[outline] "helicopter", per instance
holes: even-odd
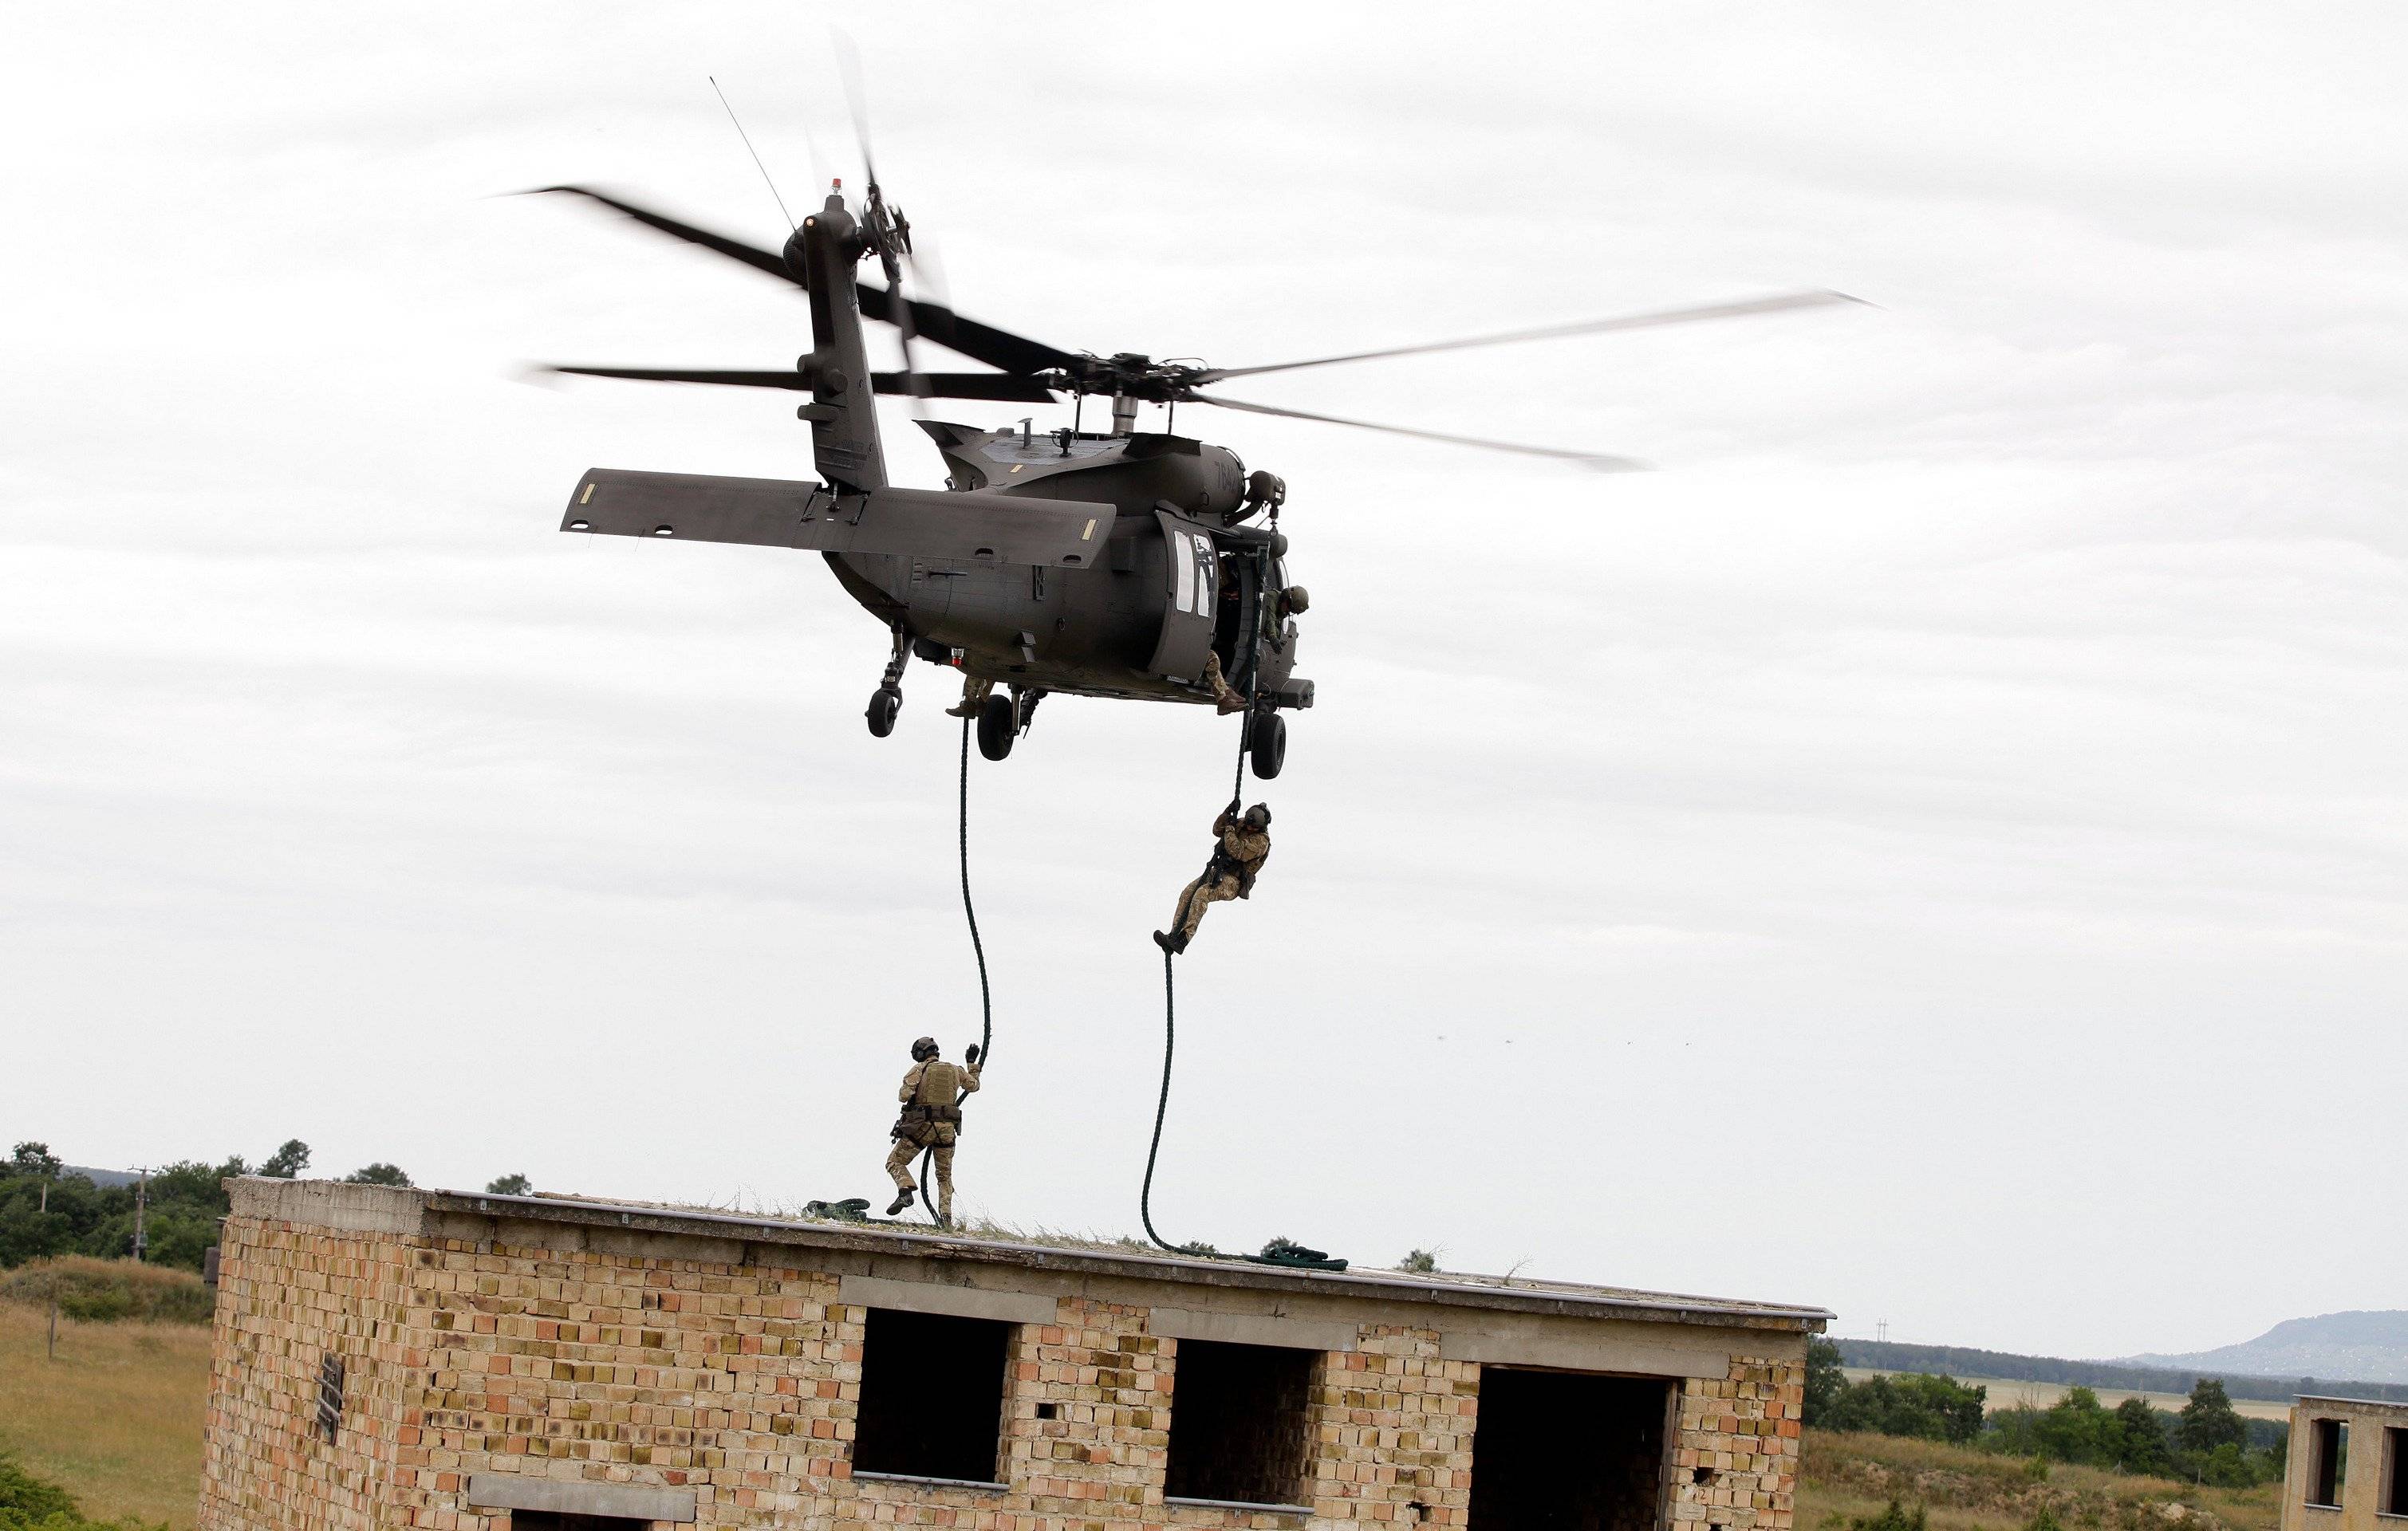
[[[856,217],[839,181],[774,252],[586,186],[558,184],[536,192],[577,196],[802,288],[809,299],[812,346],[787,370],[552,365],[553,374],[793,391],[810,395],[796,412],[810,428],[817,481],[596,468],[580,478],[561,522],[563,531],[817,550],[843,590],[890,631],[892,652],[865,713],[874,737],[894,731],[911,658],[962,671],[982,757],[1005,760],[1047,694],[1202,705],[1246,713],[1241,752],[1257,779],[1277,778],[1285,760],[1286,713],[1313,707],[1314,682],[1296,673],[1307,591],[1290,580],[1280,518],[1287,485],[1224,447],[1172,433],[1178,405],[1204,405],[1566,461],[1606,471],[1644,467],[1632,459],[1369,422],[1248,401],[1208,391],[1222,380],[1297,368],[1858,302],[1823,289],[1256,366],[1217,367],[1129,352],[1100,356],[1031,340],[904,292],[903,264],[912,252],[910,220],[888,204],[871,168]],[[1032,416],[999,430],[918,419],[948,469],[945,490],[909,489],[890,483],[873,399],[878,395],[1037,405],[1074,400],[1071,425],[1039,432]],[[900,331],[904,370],[872,372],[865,352],[865,319]],[[994,370],[958,372],[919,370],[914,342],[933,342]],[[1082,429],[1088,396],[1111,399],[1110,431]],[[1135,428],[1143,403],[1167,407],[1163,432]],[[858,280],[857,267],[875,256],[886,286]]]

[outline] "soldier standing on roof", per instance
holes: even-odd
[[[1170,954],[1183,952],[1194,937],[1209,903],[1250,896],[1254,880],[1271,848],[1268,829],[1271,815],[1267,806],[1259,803],[1239,814],[1239,800],[1234,798],[1214,822],[1215,846],[1204,872],[1182,891],[1169,930],[1154,932],[1154,941]]]
[[[913,1066],[905,1074],[898,1095],[903,1109],[890,1134],[896,1141],[885,1166],[899,1193],[886,1211],[891,1218],[908,1209],[918,1188],[909,1168],[912,1158],[924,1149],[933,1151],[939,1223],[950,1225],[953,1193],[952,1166],[962,1117],[958,1100],[980,1087],[980,1048],[968,1047],[967,1067],[944,1062],[935,1038],[924,1036],[912,1044]]]

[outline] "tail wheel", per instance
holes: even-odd
[[[1012,698],[1008,694],[997,693],[987,695],[982,705],[977,721],[977,736],[981,754],[989,761],[1001,761],[1010,754],[1018,731],[1017,708]]]
[[[1253,721],[1248,747],[1253,773],[1257,779],[1268,780],[1277,778],[1283,765],[1286,731],[1284,721],[1277,712],[1257,715]]]

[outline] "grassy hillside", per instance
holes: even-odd
[[[91,1517],[113,1519],[129,1515],[187,1531],[195,1522],[210,1331],[204,1324],[60,1319],[56,1360],[46,1358],[47,1301],[27,1302],[20,1282],[0,1299],[0,1443],[25,1469],[65,1487]],[[188,1303],[189,1297],[166,1296],[167,1304]]]
[[[1890,1499],[1928,1507],[1931,1531],[2016,1531],[2044,1509],[2067,1528],[2097,1527],[2111,1531],[2273,1531],[2279,1522],[2279,1487],[2272,1483],[2246,1490],[2202,1489],[2166,1481],[2058,1464],[2038,1478],[2024,1460],[1936,1442],[1871,1435],[1811,1431],[1805,1437],[1797,1523],[1800,1531],[1821,1531],[1878,1514]]]

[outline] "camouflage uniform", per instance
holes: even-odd
[[[946,709],[947,715],[967,718],[975,718],[996,684],[994,680],[965,674],[963,699],[953,707]]]
[[[933,1151],[939,1219],[950,1223],[953,1195],[952,1166],[961,1122],[958,1097],[980,1089],[979,1067],[956,1066],[938,1057],[914,1065],[905,1075],[897,1096],[904,1109],[891,1134],[896,1141],[886,1162],[886,1169],[901,1195],[918,1189],[910,1169],[910,1161],[924,1148]]]
[[[1201,678],[1204,685],[1214,695],[1217,710],[1223,715],[1246,709],[1247,698],[1228,684],[1217,652],[1209,651]]]
[[[1268,854],[1270,843],[1267,829],[1252,829],[1234,812],[1225,809],[1212,825],[1219,842],[1204,873],[1182,890],[1170,929],[1182,943],[1192,939],[1209,903],[1249,897],[1258,873]]]

